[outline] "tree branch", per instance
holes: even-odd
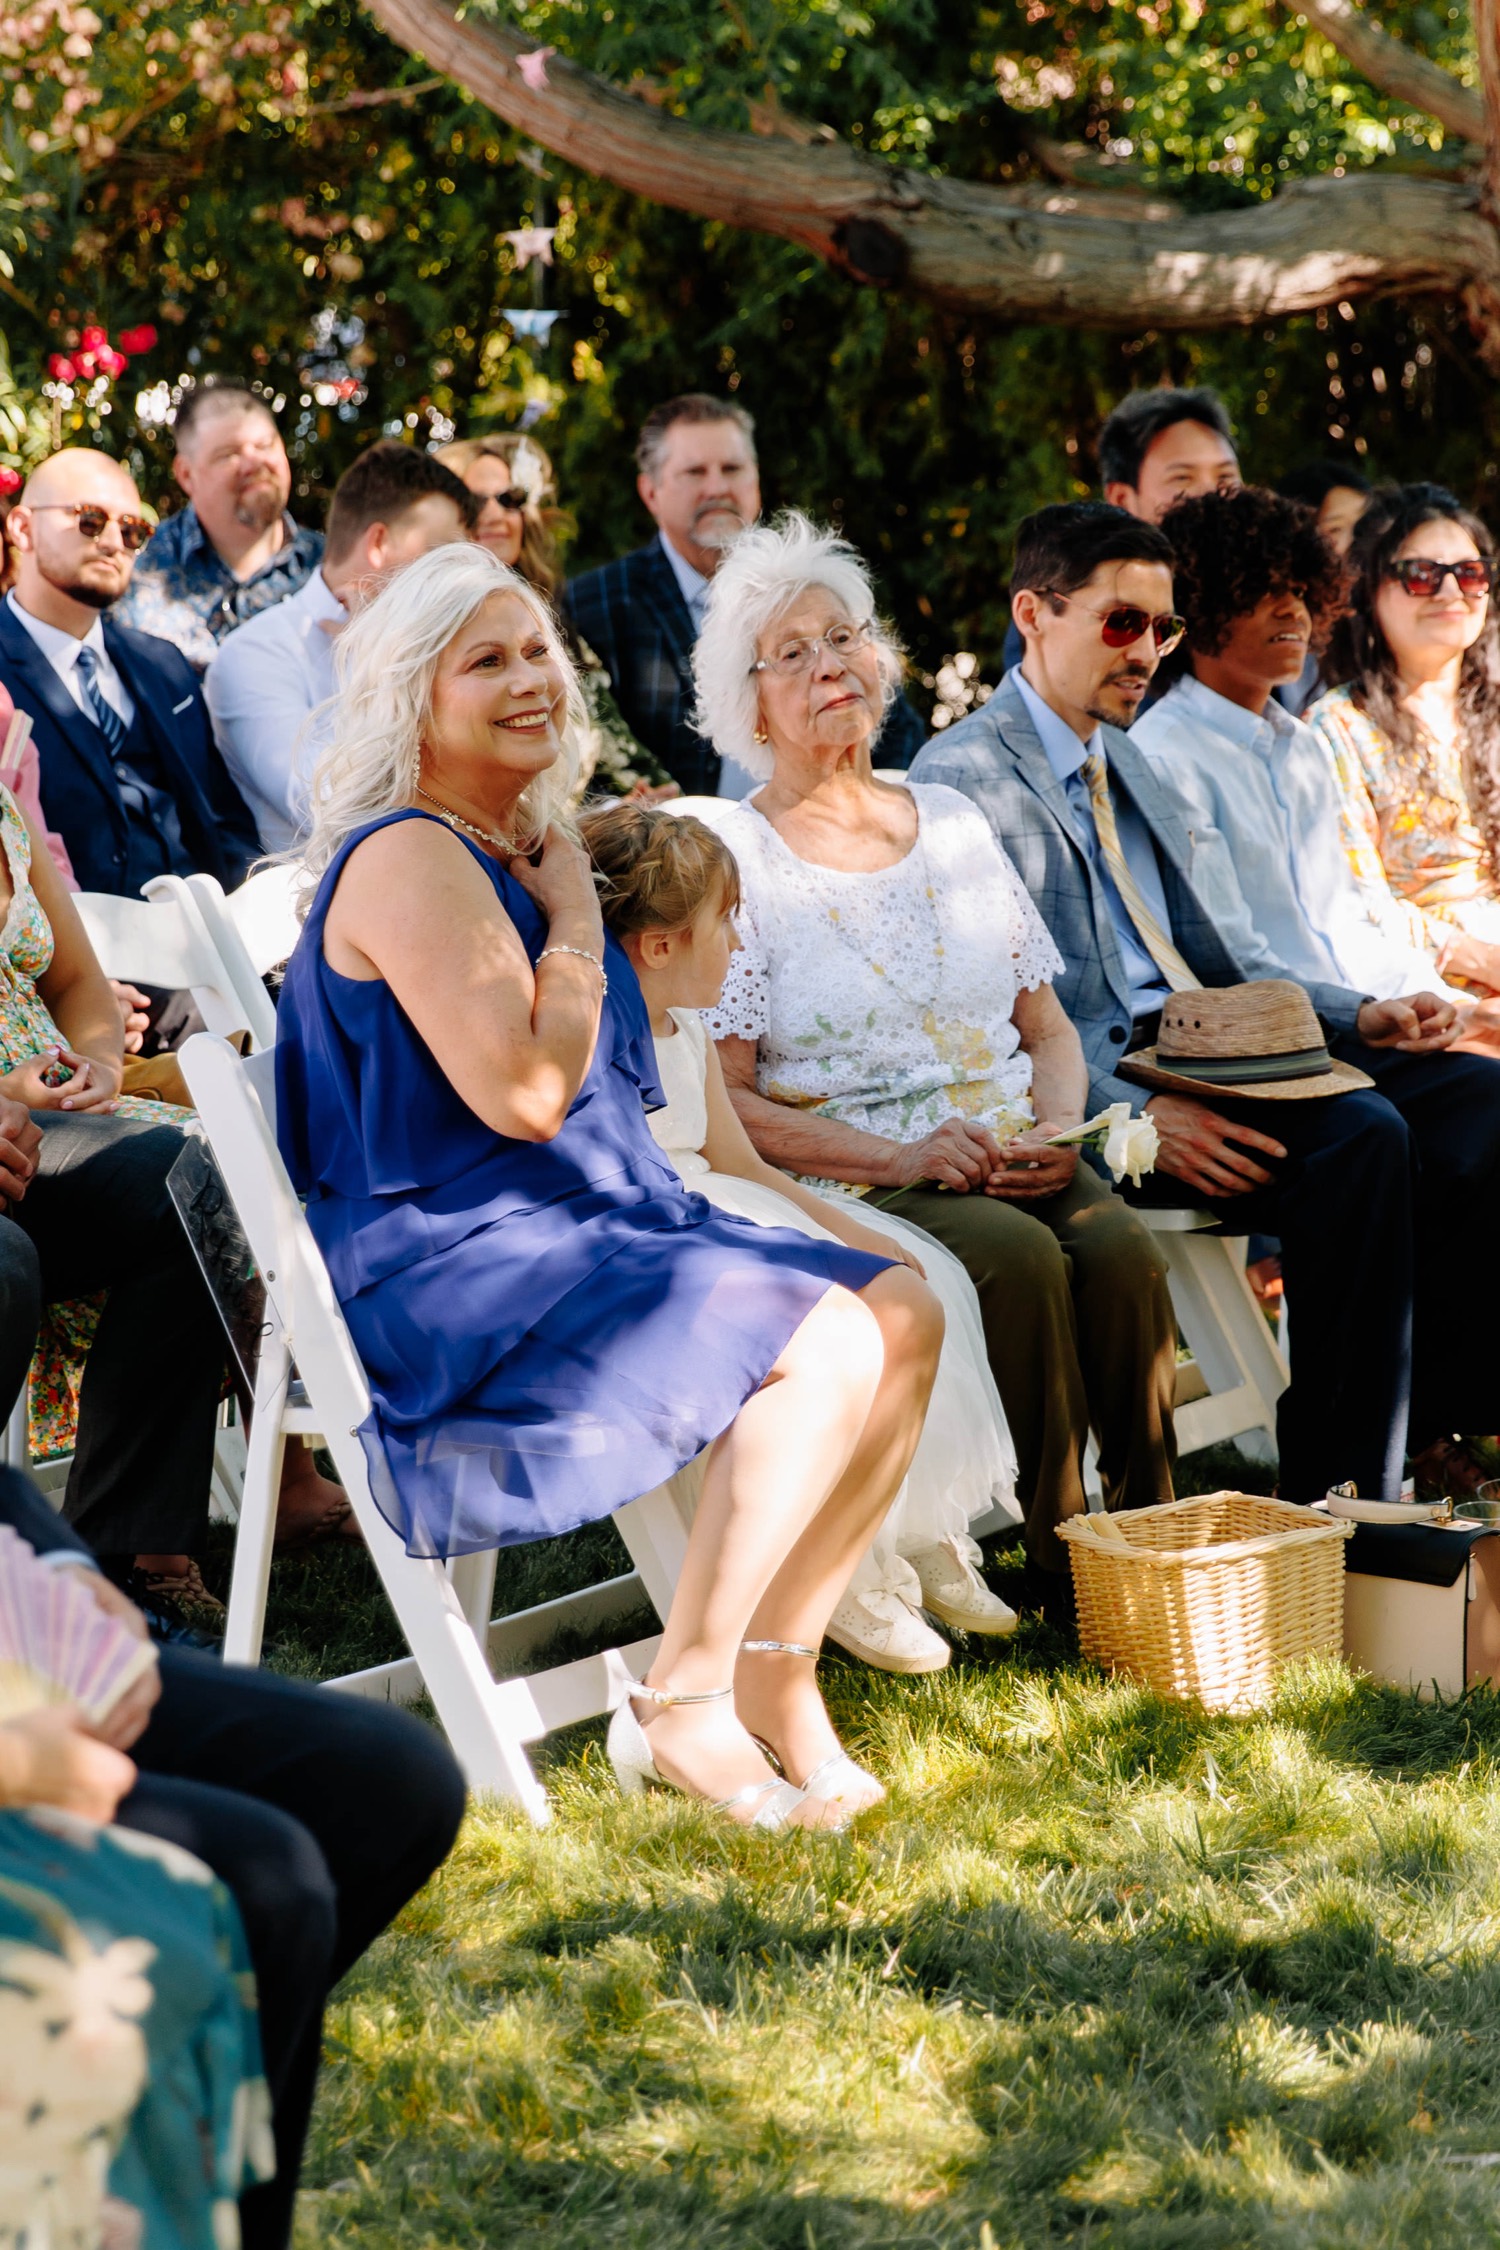
[[[1378,91],[1426,112],[1453,133],[1482,147],[1486,136],[1486,104],[1482,91],[1467,87],[1449,71],[1392,36],[1350,0],[1282,0],[1290,12],[1300,16],[1332,44]],[[1479,8],[1475,9],[1476,33],[1480,29]]]
[[[545,89],[528,87],[515,64],[529,43],[490,21],[458,16],[458,0],[367,0],[370,12],[393,39],[454,79],[511,124],[562,158],[658,203],[802,243],[861,281],[903,287],[971,313],[1080,326],[1244,325],[1382,291],[1467,293],[1500,302],[1500,239],[1479,211],[1479,189],[1373,173],[1295,184],[1264,205],[1205,215],[1162,207],[1163,217],[1101,211],[1099,193],[1015,190],[962,182],[886,164],[838,143],[809,146],[701,128],[627,97],[581,67],[554,56]]]
[[[1473,0],[1473,22],[1480,63],[1481,89],[1486,116],[1485,157],[1482,173],[1482,209],[1493,224],[1500,226],[1500,0]]]

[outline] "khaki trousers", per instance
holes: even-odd
[[[1082,1161],[1066,1191],[1039,1203],[1017,1204],[982,1194],[945,1192],[930,1184],[872,1196],[872,1201],[930,1233],[964,1263],[978,1294],[990,1363],[1016,1446],[1028,1554],[1045,1569],[1065,1569],[1067,1554],[1054,1526],[1084,1509],[1083,1456],[1091,1429],[1098,1441],[1100,1476],[1109,1509],[1144,1506],[1171,1499],[1176,1446],[1172,1420],[1177,1334],[1163,1261],[1147,1227]]]

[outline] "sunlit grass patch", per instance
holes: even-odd
[[[424,2250],[537,2241],[552,2250],[1176,2250],[1500,2250],[1500,2062],[1500,1697],[1425,1706],[1321,1661],[1287,1676],[1271,1709],[1247,1720],[1204,1716],[1097,1673],[1055,1633],[1030,1626],[1004,1647],[971,1645],[943,1676],[907,1682],[832,1660],[826,1682],[841,1723],[890,1783],[889,1802],[845,1839],[749,1836],[670,1796],[623,1802],[611,1787],[597,1724],[548,1746],[555,1823],[542,1833],[495,1805],[476,1808],[451,1863],[349,1979],[332,2011],[300,2250]],[[294,1663],[322,1564],[307,1564],[285,1636]],[[566,1542],[527,1565],[539,1599],[566,1582]]]

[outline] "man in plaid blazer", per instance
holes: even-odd
[[[1278,1409],[1282,1493],[1305,1503],[1347,1478],[1366,1496],[1396,1498],[1405,1460],[1455,1429],[1487,1432],[1500,1425],[1500,1339],[1487,1312],[1455,1314],[1441,1247],[1465,1240],[1481,1259],[1500,1253],[1500,1063],[1442,1052],[1455,1036],[1454,1009],[1436,994],[1380,1002],[1332,985],[1304,984],[1338,1055],[1373,1077],[1376,1088],[1300,1102],[1149,1095],[1118,1073],[1122,1058],[1153,1040],[1162,1002],[1175,985],[1223,986],[1291,973],[1265,949],[1254,960],[1233,955],[1192,886],[1193,838],[1167,792],[1125,733],[1180,622],[1171,613],[1173,552],[1161,531],[1098,502],[1046,508],[1021,525],[1011,592],[1027,655],[988,702],[929,743],[912,768],[913,780],[960,788],[986,816],[1045,918],[1066,965],[1055,988],[1083,1043],[1095,1107],[1120,1099],[1152,1114],[1162,1140],[1156,1173],[1133,1201],[1213,1205],[1227,1232],[1279,1235],[1296,1337],[1296,1374]]]
[[[658,536],[645,546],[571,581],[562,606],[576,634],[597,655],[609,676],[616,701],[634,736],[655,754],[685,793],[739,796],[755,785],[737,765],[726,777],[720,755],[692,724],[695,694],[691,662],[715,568],[725,548],[760,512],[761,498],[751,416],[736,402],[690,392],[655,407],[642,427],[637,448],[638,494],[658,526]],[[873,750],[876,765],[906,768],[922,743],[923,728],[913,707],[899,696],[891,705]]]

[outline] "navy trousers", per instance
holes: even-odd
[[[1291,1321],[1293,1379],[1277,1410],[1282,1494],[1309,1502],[1338,1482],[1353,1481],[1364,1496],[1396,1498],[1406,1457],[1447,1430],[1489,1435],[1500,1429],[1500,1326],[1486,1282],[1500,1247],[1500,1064],[1481,1057],[1382,1054],[1346,1038],[1333,1050],[1374,1079],[1376,1090],[1294,1102],[1214,1100],[1211,1106],[1278,1139],[1289,1151],[1269,1186],[1211,1203],[1227,1231],[1278,1236]],[[1123,1191],[1131,1202],[1176,1207],[1196,1200],[1181,1183],[1161,1174]]]

